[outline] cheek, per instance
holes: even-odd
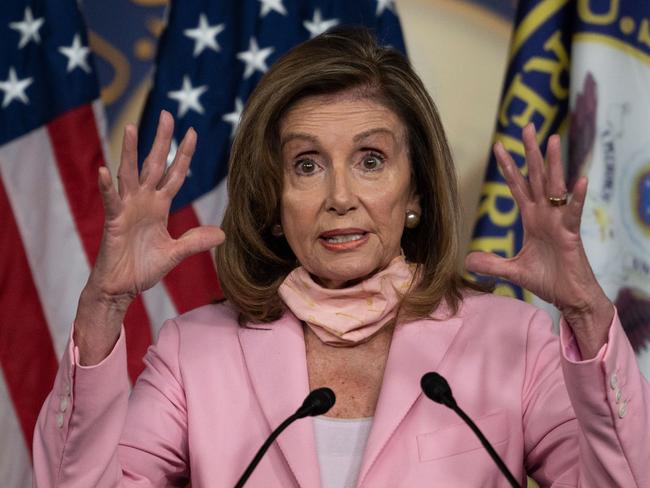
[[[376,223],[382,239],[386,243],[399,243],[404,230],[405,215],[408,209],[410,196],[409,191],[409,185],[402,182],[400,185],[396,185],[390,190],[378,192],[372,197],[372,201],[369,200],[367,207],[372,211],[372,218]]]
[[[406,199],[401,197],[390,198],[388,195],[380,195],[368,202],[367,207],[369,211],[371,218],[375,223],[379,232],[385,240],[389,239],[394,240],[399,240],[403,231],[404,221],[406,209]]]
[[[285,237],[289,243],[294,252],[299,251],[296,248],[303,244],[315,230],[313,228],[316,221],[316,216],[318,209],[315,204],[314,199],[309,197],[309,194],[301,192],[292,191],[283,193],[281,205],[281,221]]]

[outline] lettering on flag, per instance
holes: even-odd
[[[571,2],[567,0],[545,1],[537,2],[522,2],[517,13],[510,54],[510,59],[498,112],[494,142],[500,141],[509,152],[523,173],[527,174],[521,132],[524,127],[532,122],[537,128],[538,140],[544,150],[548,136],[560,129],[566,117],[569,93],[570,49]],[[470,245],[470,251],[484,251],[496,253],[504,257],[514,257],[522,245],[523,233],[519,211],[493,155],[491,154],[484,183],[482,187],[474,235]],[[497,280],[495,293],[531,301],[530,293],[504,280]]]

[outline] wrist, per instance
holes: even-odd
[[[579,305],[567,306],[560,309],[562,316],[573,332],[582,356],[584,360],[594,358],[600,349],[607,341],[609,330],[615,311],[614,304],[603,294],[594,300],[590,301],[585,301]]]
[[[102,361],[112,350],[119,337],[123,321],[132,298],[127,295],[115,296],[105,294],[88,283],[81,294],[74,323],[74,342],[79,351],[81,365],[93,365]]]

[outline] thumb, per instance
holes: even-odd
[[[511,265],[510,260],[489,252],[484,252],[471,252],[465,259],[465,266],[467,270],[474,273],[493,276],[507,280],[511,280],[512,276]]]
[[[225,239],[225,234],[218,226],[200,226],[187,231],[176,240],[175,252],[180,260],[184,259],[199,252],[206,251],[223,243]]]

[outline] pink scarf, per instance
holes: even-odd
[[[407,263],[402,255],[392,260],[386,268],[360,283],[343,289],[332,289],[324,288],[316,283],[302,266],[297,268],[290,273],[278,289],[279,295],[296,317],[305,322],[324,343],[336,346],[350,346],[366,341],[395,318],[399,301],[410,286],[414,275],[415,265]]]

